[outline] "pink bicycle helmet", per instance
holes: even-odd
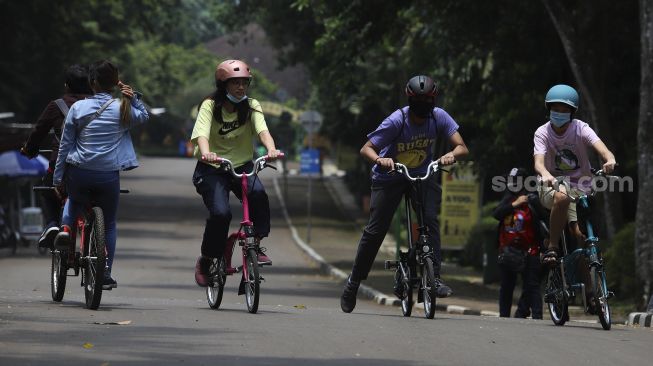
[[[252,76],[248,65],[242,61],[238,60],[227,60],[220,63],[217,67],[215,73],[215,78],[219,81],[224,82],[232,78],[247,78],[251,80]]]

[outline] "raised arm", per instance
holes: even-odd
[[[440,163],[443,165],[448,165],[452,164],[456,161],[468,155],[469,151],[462,137],[459,132],[454,132],[449,138],[449,142],[453,147],[452,151],[451,151],[439,158]]]
[[[616,164],[615,156],[600,139],[592,145],[595,150],[599,155],[604,163],[602,168],[605,173],[609,174],[613,172]]]
[[[379,151],[369,139],[363,146],[360,150],[361,156],[370,162],[375,163],[382,167],[389,169],[394,169],[394,162],[392,158],[384,158],[379,156],[378,151]]]
[[[276,149],[274,140],[268,130],[264,130],[259,133],[259,138],[261,142],[266,148],[268,157],[272,160],[276,159],[279,155],[280,151]]]

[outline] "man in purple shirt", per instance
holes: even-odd
[[[372,132],[368,136],[368,140],[360,150],[361,155],[367,160],[376,164],[373,168],[369,221],[359,242],[357,253],[352,270],[341,297],[341,309],[349,314],[355,308],[356,296],[361,281],[366,279],[383,240],[389,228],[393,215],[409,185],[403,176],[389,173],[394,167],[395,161],[406,165],[411,176],[424,175],[428,166],[434,157],[434,145],[438,139],[445,138],[454,149],[438,158],[441,165],[449,165],[468,154],[467,148],[458,130],[458,125],[445,110],[435,107],[435,98],[438,90],[433,80],[425,75],[412,77],[408,82],[405,90],[410,105],[396,111],[389,116]],[[437,210],[441,196],[441,190],[434,175],[427,181],[423,201],[425,213],[424,220],[429,228],[431,242],[435,255],[435,270],[438,297],[449,297],[453,291],[439,279],[440,261],[440,238],[437,217]],[[395,294],[402,293],[399,289],[395,288]]]
[[[558,253],[558,243],[562,231],[568,221],[573,234],[578,238],[582,237],[577,222],[576,205],[566,193],[573,192],[577,195],[582,191],[587,192],[591,184],[591,168],[588,153],[590,147],[605,161],[602,168],[605,173],[612,173],[616,164],[615,157],[588,124],[572,117],[578,108],[579,96],[575,89],[567,85],[560,84],[553,87],[549,90],[545,98],[545,105],[550,113],[550,121],[539,127],[534,135],[534,168],[539,175],[542,183],[539,188],[539,197],[543,206],[551,210],[550,221],[549,247],[543,258],[543,263],[555,263]],[[564,184],[560,184],[559,193],[550,187],[557,181],[556,177],[565,177]]]

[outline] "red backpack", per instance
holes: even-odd
[[[500,225],[499,242],[499,247],[502,248],[506,246],[514,246],[528,252],[530,245],[535,242],[535,233],[533,225],[533,216],[531,211],[527,205],[522,205],[513,209],[512,213],[506,216]]]

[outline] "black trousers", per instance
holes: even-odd
[[[193,182],[198,193],[202,196],[204,203],[208,210],[209,216],[206,221],[201,250],[202,255],[213,258],[220,258],[224,252],[230,224],[232,217],[229,201],[230,192],[234,193],[238,199],[242,199],[241,180],[233,177],[231,173],[200,162],[198,162],[193,176]],[[270,229],[270,215],[269,200],[261,181],[256,176],[248,177],[248,198],[250,218],[254,225],[256,235],[262,238],[268,236]],[[252,171],[253,164],[251,162],[235,169],[237,173]]]
[[[401,178],[385,182],[373,181],[371,188],[370,217],[361,237],[352,270],[351,277],[352,281],[360,281],[366,279],[371,269],[375,258],[389,228],[394,214],[406,191],[411,191],[411,205],[415,208],[417,204],[424,204],[424,221],[429,230],[430,244],[434,251],[435,257],[435,271],[438,276],[441,261],[440,236],[438,219],[437,215],[441,200],[441,189],[437,183],[435,175],[428,180],[422,183],[422,191],[423,197],[418,197],[415,191],[407,180]],[[413,222],[416,222],[416,217],[413,217]]]
[[[523,286],[522,291],[515,314],[515,318],[524,318],[531,314],[533,319],[542,319],[542,297],[540,289],[541,277],[541,266],[539,256],[532,256],[528,255],[526,259],[525,267],[522,273]],[[499,266],[501,281],[499,295],[499,303],[500,317],[510,317],[513,295],[519,273],[512,271],[501,266]]]

